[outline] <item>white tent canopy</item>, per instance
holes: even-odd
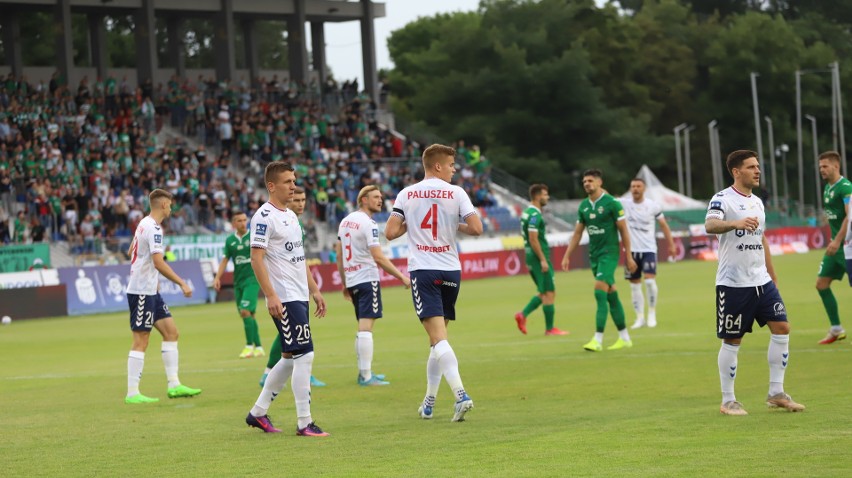
[[[649,198],[659,203],[664,211],[694,209],[701,209],[706,208],[706,204],[665,187],[647,165],[643,165],[635,176],[644,180],[646,184],[646,188],[645,197]],[[621,198],[628,198],[631,196],[628,190]]]

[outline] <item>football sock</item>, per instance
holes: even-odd
[[[604,336],[603,332],[596,332],[594,336],[594,338],[597,342],[602,344]]]
[[[829,319],[832,326],[836,326],[840,325],[840,321],[837,302],[833,293],[830,288],[818,290],[820,298],[821,298]]]
[[[372,377],[371,368],[371,364],[373,356],[373,336],[372,332],[366,331],[358,331],[356,338],[356,349],[358,362],[358,366],[361,377],[366,381]]]
[[[254,335],[251,324],[253,318],[251,316],[242,318],[244,326],[244,332],[246,340],[246,346],[254,346]]]
[[[597,305],[595,318],[596,320],[596,331],[600,333],[604,332],[607,320],[608,312],[607,294],[606,291],[595,289],[594,294],[595,300]]]
[[[292,391],[294,396],[298,421],[298,428],[301,429],[305,427],[313,421],[311,417],[310,398],[311,394],[310,387],[310,379],[312,371],[312,366],[314,358],[314,352],[310,352],[294,359],[294,366],[292,380],[291,379]]]
[[[723,341],[718,356],[718,365],[721,383],[722,399],[723,403],[736,400],[734,390],[734,384],[737,371],[737,357],[739,346],[725,343]]]
[[[128,358],[128,389],[127,396],[130,397],[139,394],[139,386],[144,366],[144,362],[145,352],[135,351],[130,351]]]
[[[546,330],[550,330],[554,328],[554,324],[555,306],[552,304],[542,306],[545,317],[546,325]]]
[[[293,373],[294,367],[294,359],[281,359],[269,372],[262,390],[251,412],[252,416],[261,416],[266,415],[271,404],[283,388],[290,377]]]
[[[426,371],[427,375],[427,386],[426,397],[423,402],[428,405],[433,406],[439,389],[441,377],[441,371],[437,356],[436,356],[434,348],[430,348],[430,354],[427,363]]]
[[[636,315],[636,320],[640,321],[644,320],[644,299],[642,287],[641,283],[631,283],[630,284],[632,304],[634,311]]]
[[[273,368],[278,361],[282,359],[282,349],[280,337],[276,334],[271,350],[270,350],[267,364],[267,368],[269,369]]]
[[[614,291],[606,295],[609,304],[610,310],[614,324],[619,331],[626,327],[624,310],[618,296],[618,291]]]
[[[434,345],[435,355],[442,373],[448,384],[453,391],[458,401],[464,396],[464,389],[458,368],[458,363],[457,358],[451,346],[445,339]]]
[[[646,286],[648,295],[648,304],[650,309],[654,309],[656,307],[658,298],[658,287],[655,279],[645,279]]]
[[[261,341],[259,333],[259,329],[257,321],[254,316],[249,316],[252,332],[252,338],[253,344],[257,347],[261,347]]]
[[[776,335],[772,334],[770,340],[767,356],[769,365],[769,395],[775,395],[784,391],[783,385],[785,372],[788,361],[789,353],[789,335]]]
[[[522,313],[524,317],[527,317],[539,307],[542,303],[541,298],[537,295],[531,298],[529,302],[523,310]]]
[[[628,328],[624,327],[626,328],[621,329],[618,331],[620,338],[624,341],[630,342],[630,338]]]
[[[178,386],[181,384],[178,377],[178,365],[179,361],[178,344],[176,341],[172,342],[163,341],[161,348],[163,361],[168,382],[168,388],[173,388]]]

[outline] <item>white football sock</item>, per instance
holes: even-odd
[[[178,366],[179,362],[178,345],[177,341],[172,342],[162,341],[161,351],[168,383],[168,388],[172,388],[180,386],[181,384],[178,377]]]
[[[629,332],[627,327],[625,327],[625,328],[618,331],[620,338],[624,341],[625,341],[629,342],[630,340]]]
[[[283,388],[290,377],[293,373],[294,365],[294,360],[291,358],[282,358],[270,371],[255,405],[251,410],[251,414],[257,417],[266,415],[271,404]]]
[[[128,363],[127,367],[128,371],[128,388],[127,397],[130,397],[139,394],[139,386],[144,366],[144,362],[145,352],[135,351],[130,350],[128,358]]]
[[[783,384],[786,367],[788,362],[789,352],[789,335],[771,335],[767,355],[769,366],[769,374],[770,378],[769,389],[769,395],[773,395],[784,392]]]
[[[451,346],[446,340],[442,340],[434,346],[435,355],[442,374],[453,391],[457,400],[461,400],[464,395],[464,389],[458,368],[458,360]]]
[[[373,357],[373,347],[374,345],[372,332],[366,331],[359,331],[356,337],[356,345],[358,360],[358,366],[361,377],[366,381],[372,377],[371,369],[371,365]]]
[[[292,390],[295,401],[299,429],[304,428],[313,421],[311,417],[311,410],[310,406],[311,400],[310,378],[312,373],[312,366],[314,358],[314,351],[293,359],[294,366],[291,383]]]
[[[737,356],[740,346],[728,344],[723,342],[718,355],[718,366],[721,384],[722,398],[723,403],[736,400],[734,390],[734,386],[737,370]]]
[[[430,348],[430,354],[427,363],[426,371],[427,375],[427,388],[426,395],[423,403],[429,406],[434,406],[436,397],[438,392],[442,375],[438,360],[434,348]]]
[[[604,335],[603,332],[596,332],[594,336],[594,339],[600,344],[602,344]]]
[[[636,315],[636,322],[640,323],[644,321],[644,299],[642,287],[641,283],[631,283],[630,284],[632,303],[633,308]]]
[[[645,279],[645,283],[647,290],[648,299],[648,303],[649,309],[655,309],[657,304],[658,296],[658,287],[655,278],[653,279]]]

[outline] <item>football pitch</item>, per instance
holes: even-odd
[[[432,421],[421,420],[416,412],[425,390],[426,335],[415,317],[408,292],[400,288],[384,289],[385,317],[376,324],[374,372],[386,374],[390,387],[358,387],[352,309],[339,293],[326,294],[330,315],[311,322],[316,351],[314,374],[329,386],[313,389],[312,416],[331,438],[295,437],[295,410],[289,386],[273,404],[269,414],[284,434],[266,434],[245,425],[244,418],[257,396],[265,359],[237,359],[243,344],[242,325],[232,303],[172,309],[180,331],[180,377],[184,384],[204,389],[200,397],[168,400],[158,333],[153,332],[141,386],[142,393],[162,399],[158,404],[125,406],[127,352],[130,345],[127,313],[16,322],[0,331],[0,476],[309,476],[637,476],[850,476],[852,441],[850,386],[852,351],[849,340],[828,346],[817,345],[829,326],[813,284],[822,251],[773,259],[792,325],[790,364],[786,376],[786,391],[809,408],[801,414],[767,409],[764,403],[768,384],[766,328],[744,338],[736,384],[737,397],[749,412],[744,418],[719,415],[720,394],[716,358],[720,346],[714,332],[714,263],[690,262],[659,265],[658,328],[632,331],[633,349],[589,354],[580,348],[594,333],[592,278],[588,269],[557,274],[556,326],[572,331],[568,337],[545,337],[541,309],[530,317],[527,337],[517,331],[512,317],[529,299],[534,289],[528,276],[463,282],[458,307],[459,320],[450,326],[450,342],[458,355],[464,386],[476,404],[464,423],[451,423],[453,398],[444,381]],[[847,328],[852,326],[852,291],[844,281],[833,286]],[[258,312],[264,346],[270,347],[275,330],[264,309]],[[620,296],[632,324],[629,287],[619,279]],[[603,345],[610,345],[618,336],[610,320]]]

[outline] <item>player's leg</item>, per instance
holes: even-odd
[[[754,287],[738,288],[722,286],[716,286],[716,302],[717,336],[722,342],[717,358],[717,362],[722,396],[722,402],[720,406],[720,413],[728,415],[748,415],[741,403],[736,400],[734,387],[738,366],[738,354],[742,338],[746,332],[750,332],[757,301],[756,293]]]
[[[280,432],[281,430],[274,427],[267,415],[272,402],[284,387],[292,375],[294,368],[294,362],[291,353],[284,354],[281,350],[281,337],[283,333],[283,326],[282,321],[272,318],[277,331],[277,336],[273,344],[268,364],[268,368],[262,380],[262,389],[255,403],[246,418],[246,423],[252,427],[259,428],[265,432],[270,433]],[[277,344],[278,352],[275,356],[276,345]],[[277,356],[277,360],[272,359]]]
[[[648,300],[648,312],[647,325],[652,328],[657,325],[656,316],[656,307],[658,300],[658,287],[655,279],[656,275],[657,258],[655,253],[646,253],[642,266],[645,277],[645,282]]]
[[[632,342],[626,325],[625,314],[615,286],[615,272],[618,267],[618,261],[619,257],[614,255],[601,258],[598,272],[601,274],[597,282],[607,285],[606,298],[610,313],[619,335],[618,339],[611,345],[606,350],[615,350],[632,347]]]
[[[629,281],[630,285],[632,306],[636,317],[634,324],[630,327],[633,329],[642,328],[645,324],[644,312],[645,302],[641,280],[642,272],[642,268],[644,253],[631,253],[637,265],[637,269],[631,273],[625,266],[624,273],[624,278]]]
[[[153,327],[153,317],[154,301],[153,296],[127,294],[130,316],[130,326],[132,334],[132,345],[128,357],[127,367],[128,373],[126,403],[130,404],[158,402],[158,398],[150,398],[140,394],[139,387],[144,366],[145,353],[149,342],[151,328]]]
[[[550,265],[548,272],[543,273],[541,277],[541,281],[539,285],[543,305],[542,307],[545,317],[545,335],[557,336],[562,335],[567,335],[569,332],[561,330],[554,325],[555,319],[555,291],[554,270],[552,265]]]
[[[582,347],[588,351],[598,352],[603,350],[602,345],[603,337],[607,319],[609,312],[609,306],[607,300],[607,292],[608,286],[605,282],[598,280],[600,262],[593,259],[590,264],[593,275],[596,278],[594,286],[594,296],[596,304],[595,322],[596,330],[594,337]]]
[[[181,384],[178,373],[179,369],[179,363],[178,342],[179,334],[175,323],[167,307],[162,301],[158,293],[159,303],[163,305],[157,308],[162,311],[163,316],[154,322],[154,326],[162,336],[163,339],[161,349],[163,361],[168,382],[168,394],[169,398],[191,397],[201,393],[201,389],[192,388]]]
[[[831,289],[831,282],[842,278],[845,271],[845,257],[842,265],[834,256],[824,255],[823,259],[820,266],[816,283],[816,288],[823,304],[830,322],[830,328],[825,338],[818,342],[821,344],[826,345],[846,338],[846,333],[841,324],[839,314],[837,302],[835,297]]]
[[[530,275],[536,287],[537,294],[532,297],[522,311],[515,314],[516,325],[523,334],[527,334],[527,330],[526,326],[527,318],[531,314],[540,306],[542,305],[542,293],[540,285],[540,280],[542,275],[540,263],[527,263]]]
[[[276,333],[276,335],[272,345],[270,351],[267,364],[259,383],[262,388],[269,374],[273,368],[281,359],[282,355],[282,351],[280,335]]]
[[[234,291],[237,310],[244,327],[245,343],[243,351],[239,354],[239,358],[251,358],[253,355],[254,344],[253,339],[253,331],[251,323],[251,314],[244,306],[243,299],[245,291],[245,287],[241,284],[234,284]]]
[[[297,416],[297,435],[304,436],[329,436],[315,424],[311,414],[311,385],[312,367],[314,359],[314,347],[310,331],[309,314],[309,305],[307,301],[296,301],[284,303],[284,314],[290,321],[281,321],[282,343],[285,358],[291,354],[293,358],[293,368],[291,386],[294,398]]]
[[[243,287],[242,294],[238,299],[239,303],[240,314],[245,324],[247,323],[249,329],[247,335],[247,345],[251,343],[253,350],[253,356],[258,357],[265,356],[265,352],[262,346],[260,337],[258,324],[255,315],[259,293],[259,284],[254,283]]]
[[[760,297],[760,301],[757,307],[756,319],[760,325],[768,325],[771,335],[767,353],[767,357],[769,368],[769,388],[766,403],[771,408],[783,408],[793,412],[804,411],[805,406],[795,402],[784,390],[784,378],[789,359],[789,337],[790,329],[786,308],[778,290],[772,281],[762,287],[763,292]]]
[[[433,283],[433,274],[428,271],[410,271],[411,285],[411,291],[415,312],[429,335],[430,345],[430,353],[427,359],[426,370],[427,385],[425,396],[418,409],[419,416],[424,419],[431,419],[432,417],[441,378],[441,369],[433,346],[433,340],[439,340],[442,336],[446,339],[446,326],[442,319],[443,330],[435,325],[435,330],[430,332],[423,320],[433,317],[443,318],[443,309],[439,291]]]
[[[350,289],[350,294],[353,299],[353,304],[358,322],[358,331],[356,335],[355,346],[359,372],[357,383],[363,386],[373,386],[388,385],[389,382],[384,381],[384,377],[372,373],[372,364],[374,349],[373,329],[375,321],[382,317],[382,305],[381,290],[379,281],[357,284]]]

